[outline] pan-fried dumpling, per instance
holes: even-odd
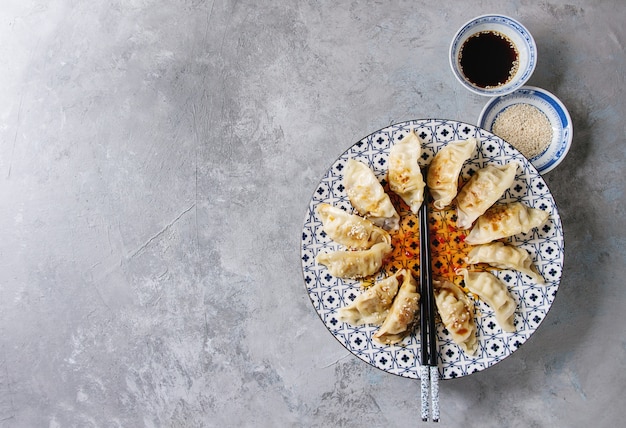
[[[507,245],[502,242],[493,242],[493,243],[478,245],[471,250],[466,258],[466,262],[471,265],[481,263],[485,263],[495,268],[516,270],[530,277],[538,284],[546,284],[543,278],[537,271],[534,265],[530,254],[524,248]]]
[[[341,250],[318,254],[316,258],[317,262],[326,266],[331,275],[341,278],[363,278],[374,274],[380,270],[384,260],[392,251],[392,246],[386,242],[382,242],[373,245],[370,249],[353,251],[349,250]]]
[[[513,322],[517,304],[502,281],[490,272],[472,272],[462,268],[458,273],[464,276],[465,285],[468,289],[491,307],[494,311],[495,317],[497,322],[504,331],[511,332],[516,332]]]
[[[514,162],[504,165],[489,165],[477,171],[463,187],[459,192],[457,198],[457,227],[461,229],[469,229],[475,220],[494,204],[513,183],[518,164]]]
[[[417,314],[420,295],[417,290],[417,283],[410,271],[402,269],[398,278],[402,283],[385,320],[379,330],[374,334],[373,338],[382,343],[387,344],[393,344],[399,342],[408,335],[418,318]]]
[[[346,189],[347,195],[352,205],[358,213],[367,218],[376,225],[388,230],[394,230],[398,228],[400,218],[389,197],[385,192],[383,187],[373,172],[368,166],[361,162],[350,158],[347,162],[343,183]]]
[[[391,147],[389,157],[388,179],[391,190],[403,199],[413,213],[417,214],[424,198],[424,189],[425,185],[418,161],[421,153],[421,143],[418,137],[412,129],[409,134],[400,141]]]
[[[443,209],[450,204],[457,194],[458,188],[458,179],[463,165],[466,160],[470,158],[476,147],[478,141],[474,138],[469,138],[468,140],[451,142],[440,150],[433,158],[428,169],[427,176],[427,183],[430,193],[434,200],[434,207],[439,210]]]
[[[477,329],[474,317],[474,304],[466,295],[460,287],[453,283],[444,279],[433,279],[433,287],[436,305],[442,321],[455,343],[469,355],[474,355],[478,347]]]
[[[384,242],[391,243],[391,238],[388,232],[372,223],[368,220],[357,215],[348,213],[340,208],[335,207],[327,203],[320,203],[316,209],[317,213],[321,220],[323,225],[323,229],[332,240],[353,250],[364,250],[372,247],[375,243]]]
[[[366,324],[381,325],[387,316],[400,286],[400,281],[403,281],[405,274],[405,270],[400,270],[393,275],[379,281],[366,289],[349,305],[339,309],[338,314],[339,320],[352,325],[361,325]]]
[[[527,233],[531,230],[541,225],[547,220],[549,213],[539,209],[529,207],[520,202],[514,202],[506,204],[495,204],[479,217],[468,236],[466,237],[465,242],[471,245],[485,244],[495,240],[512,236],[521,233]]]

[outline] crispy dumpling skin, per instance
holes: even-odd
[[[462,188],[459,192],[457,198],[457,227],[461,229],[469,229],[475,220],[494,204],[513,183],[518,165],[515,161],[504,165],[489,165],[478,170]]]
[[[445,327],[451,335],[452,339],[463,351],[469,355],[474,355],[478,348],[477,328],[474,316],[474,304],[466,295],[460,287],[449,281],[441,278],[433,279],[433,287],[436,305],[442,321]]]
[[[466,258],[466,262],[470,265],[484,263],[499,269],[507,269],[516,270],[530,277],[538,284],[545,284],[545,280],[539,273],[533,263],[531,255],[523,248],[505,244],[499,241],[486,244],[479,245],[471,249]]]
[[[533,229],[543,224],[549,218],[549,213],[540,209],[532,208],[520,202],[514,202],[505,204],[495,204],[477,219],[472,229],[465,239],[466,243],[472,245],[483,244],[522,233],[528,233]]]
[[[343,182],[349,200],[358,213],[369,220],[376,225],[388,230],[396,230],[399,226],[400,218],[388,195],[385,192],[383,187],[372,170],[366,164],[350,158],[347,162]]]
[[[424,199],[424,190],[425,184],[418,161],[421,154],[421,143],[418,137],[412,129],[409,134],[391,147],[389,158],[388,178],[390,189],[399,196],[400,196],[414,214],[417,214]]]
[[[418,319],[418,311],[420,295],[417,290],[417,283],[408,269],[402,269],[399,273],[398,278],[401,282],[400,288],[395,298],[387,316],[378,331],[374,334],[373,338],[379,342],[386,344],[394,344],[399,342],[409,334]]]
[[[392,253],[392,246],[386,242],[381,242],[373,245],[370,249],[364,250],[341,250],[318,254],[316,258],[317,262],[326,266],[331,275],[341,278],[346,278],[350,279],[361,278],[373,275],[381,269],[384,259]]]
[[[490,272],[473,272],[466,269],[461,269],[458,273],[464,276],[465,285],[468,289],[491,307],[494,311],[495,317],[497,322],[504,331],[511,332],[515,332],[514,319],[517,304],[504,283],[498,278]]]
[[[476,149],[477,141],[474,137],[467,140],[451,142],[436,153],[428,168],[427,177],[427,183],[430,193],[434,200],[434,205],[435,209],[441,210],[450,204],[457,194],[458,190],[458,179],[464,162],[469,159]]]
[[[371,248],[375,244],[381,242],[391,243],[391,238],[388,232],[369,221],[357,215],[348,213],[340,208],[335,207],[327,203],[322,203],[317,206],[316,210],[318,215],[322,221],[323,229],[332,240],[350,249],[357,250],[363,250]]]
[[[349,305],[338,310],[338,317],[340,321],[353,325],[361,325],[366,324],[381,325],[387,316],[400,286],[400,281],[404,279],[402,269],[395,274],[379,281],[367,288]]]

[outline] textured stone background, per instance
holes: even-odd
[[[449,72],[446,50],[457,27],[477,14],[499,12],[518,18],[531,30],[539,46],[539,63],[530,84],[555,92],[569,108],[574,122],[574,144],[565,162],[545,177],[560,207],[566,242],[566,262],[560,290],[549,316],[531,340],[509,358],[484,372],[441,384],[442,427],[619,426],[624,419],[623,392],[626,381],[625,288],[625,77],[626,9],[622,0],[475,1],[376,1],[28,0],[1,0],[0,9],[0,427],[149,427],[404,426],[419,419],[419,383],[372,368],[346,351],[321,324],[306,294],[300,268],[299,243],[306,206],[318,181],[335,158],[360,138],[393,122],[432,117],[475,122],[486,99],[464,91]]]

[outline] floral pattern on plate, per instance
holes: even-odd
[[[520,165],[514,182],[498,202],[520,201],[549,212],[549,217],[545,224],[527,234],[517,235],[506,240],[512,245],[523,247],[532,255],[535,266],[545,279],[546,285],[535,285],[529,277],[512,270],[492,270],[507,286],[517,303],[515,318],[516,333],[503,332],[495,320],[493,310],[480,300],[470,295],[476,305],[476,319],[480,347],[474,356],[467,355],[453,342],[448,332],[439,321],[437,327],[439,372],[443,380],[465,376],[492,366],[512,354],[534,333],[546,316],[556,296],[563,267],[564,243],[561,223],[556,204],[545,182],[534,166],[512,146],[491,133],[470,124],[450,120],[424,119],[395,124],[368,135],[345,151],[330,167],[314,191],[305,216],[301,240],[301,261],[306,290],[319,317],[334,337],[354,355],[373,366],[390,373],[410,378],[419,378],[419,326],[398,345],[382,345],[371,338],[379,327],[370,325],[354,326],[338,321],[337,310],[349,304],[361,293],[360,282],[333,277],[323,265],[316,263],[315,258],[320,251],[335,250],[341,248],[327,236],[315,211],[317,204],[328,203],[354,213],[342,183],[343,173],[347,160],[353,158],[369,165],[390,196],[401,217],[400,229],[392,233],[393,253],[374,280],[383,278],[400,268],[407,267],[419,279],[419,235],[417,219],[402,201],[388,189],[386,177],[390,147],[413,130],[422,140],[421,166],[427,166],[437,152],[451,141],[475,137],[478,141],[477,150],[464,165],[460,177],[460,187],[474,172],[488,164],[503,164],[514,161]],[[432,211],[430,223],[434,273],[462,285],[462,279],[455,271],[464,264],[463,257],[470,248],[463,240],[465,231],[456,230],[453,208],[440,212]]]

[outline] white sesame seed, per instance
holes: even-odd
[[[552,137],[552,128],[547,116],[536,107],[530,104],[520,103],[511,106],[507,108],[497,116],[492,128],[493,133],[497,135],[518,149],[526,158],[530,159],[542,153],[550,144]]]

